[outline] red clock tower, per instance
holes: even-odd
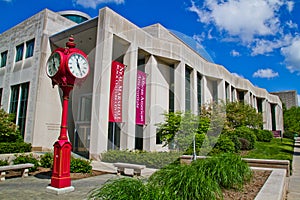
[[[47,68],[46,72],[48,76],[52,79],[52,83],[53,87],[58,84],[63,93],[63,100],[61,121],[61,125],[60,134],[57,141],[54,143],[54,147],[53,168],[51,180],[51,186],[47,187],[47,191],[55,191],[55,193],[63,193],[73,191],[74,187],[71,186],[70,169],[71,152],[72,146],[68,140],[67,133],[68,105],[70,92],[73,88],[75,84],[81,84],[86,78],[89,73],[90,68],[88,63],[87,56],[84,52],[79,49],[75,48],[74,38],[71,36],[66,44],[66,48],[58,48],[53,51],[47,62]]]

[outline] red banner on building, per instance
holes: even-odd
[[[109,116],[109,121],[112,122],[122,122],[122,103],[123,85],[124,73],[125,69],[125,65],[121,63],[114,61],[112,63],[111,69],[111,73],[110,92],[110,97]]]
[[[146,75],[145,73],[141,71],[137,71],[137,75],[136,92],[136,124],[140,125],[144,125],[145,123],[145,116],[146,98]]]

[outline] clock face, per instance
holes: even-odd
[[[89,65],[87,60],[83,55],[76,53],[74,53],[69,57],[67,65],[69,70],[72,74],[74,76],[77,78],[82,78],[86,77],[89,71]]]
[[[58,52],[54,52],[56,53],[53,53],[50,57],[47,62],[47,75],[51,77],[53,77],[57,72],[60,66],[61,61],[61,57],[59,53]]]

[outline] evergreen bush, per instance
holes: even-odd
[[[30,172],[36,171],[39,166],[39,162],[37,158],[36,158],[31,154],[27,155],[23,154],[19,155],[15,155],[16,157],[13,161],[14,164],[21,164],[30,163],[34,164],[34,166],[30,168],[29,169]]]
[[[9,165],[8,161],[6,160],[1,160],[0,158],[0,166],[5,166]]]
[[[40,163],[41,167],[48,168],[52,168],[53,166],[53,154],[48,152],[46,153],[40,157]]]
[[[70,172],[75,173],[91,173],[92,171],[91,160],[86,160],[78,158],[73,158],[72,156],[70,164]]]
[[[256,134],[257,141],[266,142],[270,142],[273,138],[273,134],[272,132],[268,130],[256,129],[255,131],[254,129],[255,136]]]
[[[5,143],[0,143],[0,154],[13,153],[21,153],[30,152],[31,150],[31,145],[30,143],[20,142],[9,142]]]
[[[253,149],[256,141],[256,137],[253,130],[250,128],[243,126],[236,128],[234,131],[234,133],[237,137],[242,138],[243,138],[249,141],[250,143],[247,150],[249,150]]]

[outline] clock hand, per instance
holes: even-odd
[[[77,66],[78,69],[82,77],[82,74],[79,63],[78,58],[76,58]]]

